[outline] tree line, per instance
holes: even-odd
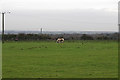
[[[28,34],[20,33],[18,34],[5,34],[4,36],[4,40],[7,41],[19,41],[30,40],[28,41],[33,40],[56,40],[58,38],[62,37],[66,40],[118,40],[118,33],[104,34]]]

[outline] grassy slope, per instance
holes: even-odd
[[[81,41],[76,41],[74,42],[66,42],[62,44],[58,44],[54,42],[8,42],[4,44],[3,45],[3,78],[30,78],[28,77],[35,78],[80,78],[112,78],[117,77],[118,63],[118,49],[117,42],[111,41],[110,42],[106,41],[86,41],[82,46]]]

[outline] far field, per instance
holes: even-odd
[[[19,42],[5,42],[5,44],[3,44],[3,78],[117,78],[118,72],[118,45],[117,41],[67,41],[63,42],[65,43],[59,44],[53,41],[43,41],[33,42],[31,41],[21,42],[17,41]]]

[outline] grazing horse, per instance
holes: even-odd
[[[58,38],[56,42],[59,43],[63,43],[64,42],[64,38]]]

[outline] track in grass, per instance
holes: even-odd
[[[3,78],[116,78],[118,74],[117,72],[118,70],[118,48],[117,44],[119,44],[115,41],[72,41],[68,41],[64,43],[60,44],[58,44],[52,41],[40,41],[38,42],[7,42],[4,44],[3,45]]]

